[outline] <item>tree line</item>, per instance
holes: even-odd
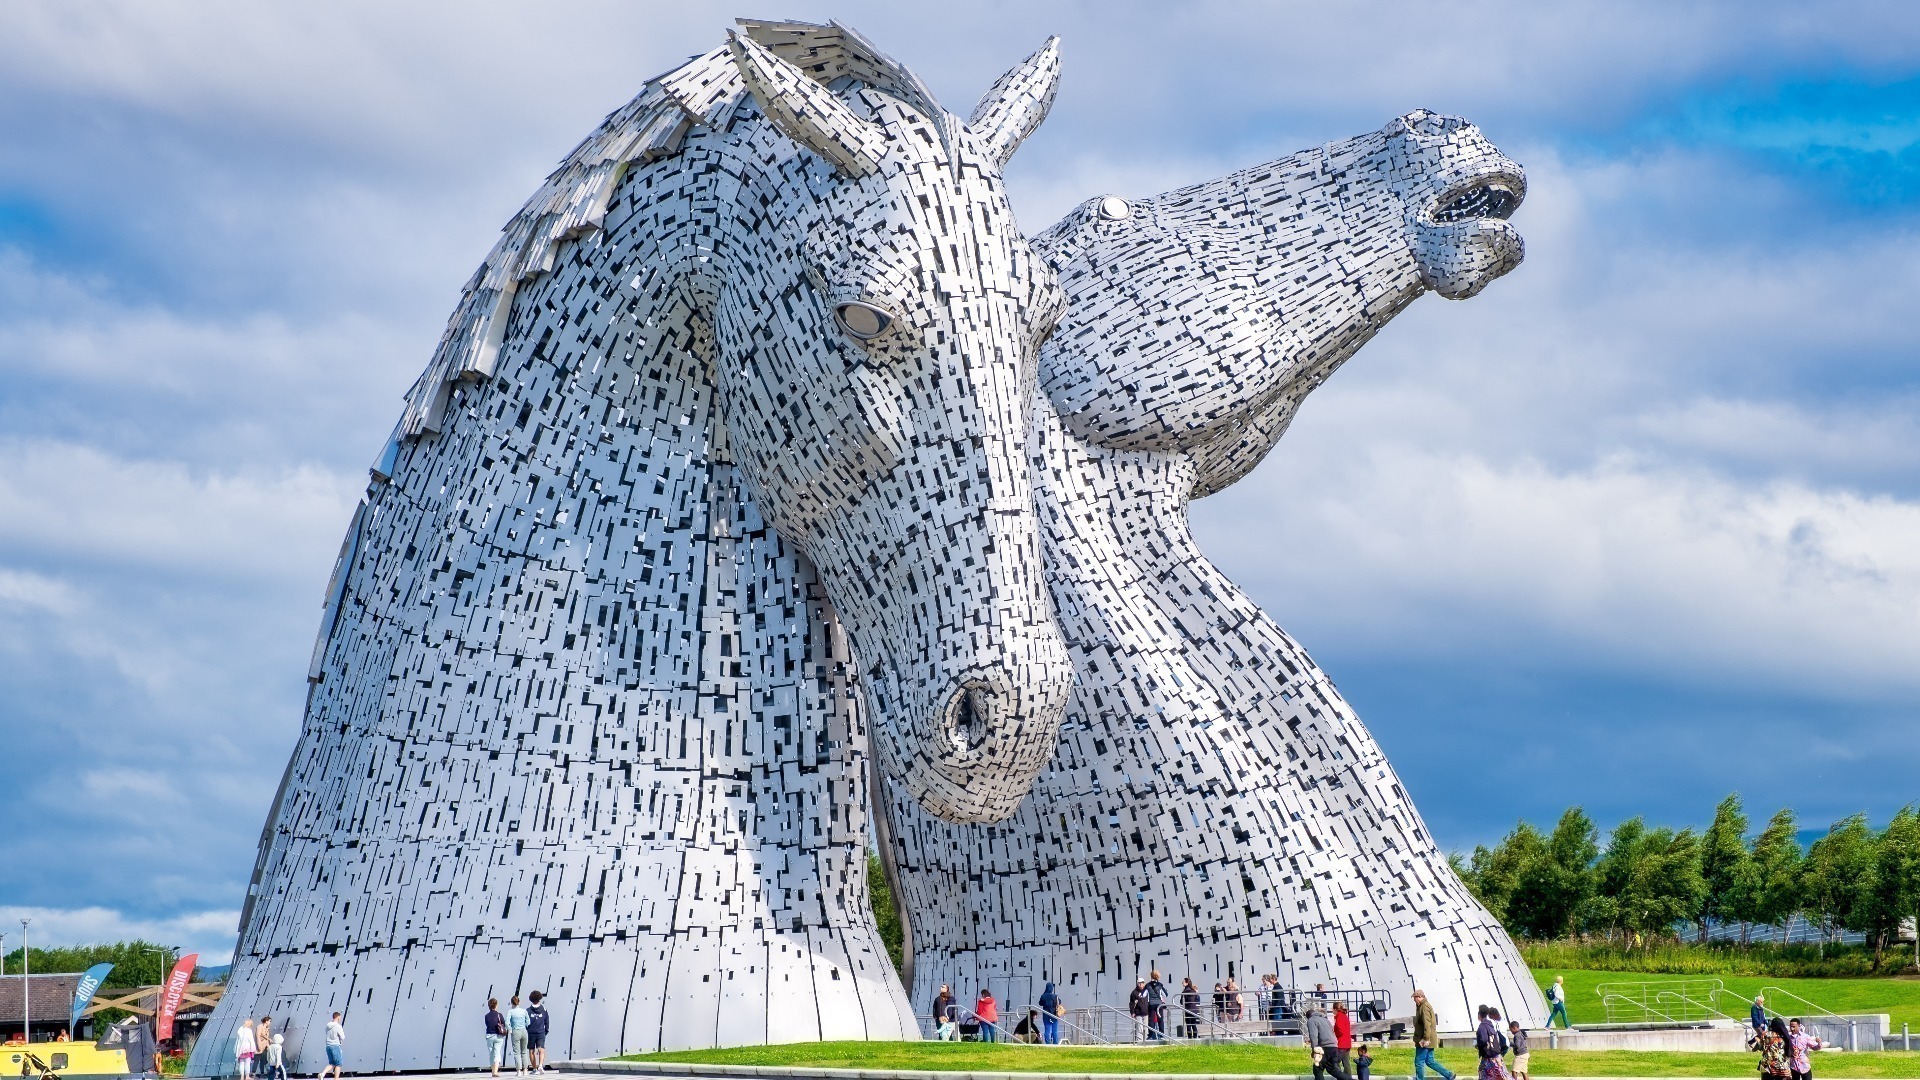
[[[1469,888],[1516,937],[1539,939],[1616,934],[1674,938],[1689,924],[1706,941],[1709,920],[1741,925],[1743,944],[1753,926],[1784,937],[1790,917],[1800,914],[1835,936],[1842,930],[1867,934],[1877,965],[1904,921],[1920,915],[1920,808],[1905,806],[1882,829],[1872,829],[1863,813],[1843,819],[1803,850],[1794,811],[1781,808],[1755,836],[1737,793],[1724,798],[1705,832],[1649,826],[1638,816],[1618,824],[1601,845],[1598,829],[1581,807],[1569,808],[1549,834],[1523,821],[1495,847],[1476,846],[1470,857],[1449,856]]]
[[[18,975],[23,972],[23,960],[30,959],[32,972],[46,974],[82,972],[97,963],[108,962],[114,965],[102,988],[151,986],[161,984],[177,957],[174,951],[144,940],[45,948],[33,947],[28,957],[23,957],[20,949],[14,949],[4,957],[6,973]]]

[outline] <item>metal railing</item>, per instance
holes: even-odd
[[[1357,1034],[1384,1031],[1389,1023],[1390,993],[1377,990],[1251,990],[1200,992],[1198,1001],[1186,1000],[1175,988],[1162,1007],[1158,1023],[1112,1005],[1067,1007],[1058,1019],[1059,1042],[1066,1045],[1106,1045],[1143,1043],[1160,1039],[1171,1041],[1215,1039],[1242,1040],[1301,1034],[1306,1013],[1316,1007],[1331,1012],[1335,1002],[1345,1003]],[[1036,1019],[1031,1041],[1014,1034],[1029,1006],[1004,1009],[997,1023],[982,1022],[969,1007],[957,1005],[952,1008],[955,1038],[979,1039],[984,1031],[1000,1042],[1040,1041],[1041,1023]],[[923,1039],[941,1039],[941,1024],[931,1015],[917,1016]]]
[[[1601,983],[1594,991],[1601,998],[1606,1024],[1667,1023],[1706,1023],[1711,1021],[1736,1019],[1721,1008],[1722,997],[1731,997],[1744,1003],[1745,999],[1729,993],[1721,979],[1698,979]]]

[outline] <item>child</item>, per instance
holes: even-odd
[[[1357,1047],[1354,1060],[1357,1072],[1357,1080],[1370,1080],[1370,1068],[1373,1060],[1370,1054],[1370,1050],[1367,1044],[1363,1042]]]
[[[269,1047],[267,1063],[269,1080],[288,1080],[288,1074],[284,1062],[284,1034],[274,1033]]]
[[[1509,1021],[1509,1045],[1514,1056],[1511,1070],[1516,1080],[1530,1080],[1529,1069],[1530,1048],[1527,1033],[1518,1021]]]

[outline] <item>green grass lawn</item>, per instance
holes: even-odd
[[[1683,976],[1542,968],[1532,970],[1544,991],[1556,975],[1565,975],[1569,1014],[1574,1025],[1604,1022],[1605,1016],[1594,988],[1606,981],[1673,981],[1718,978],[1729,991],[1749,1000],[1764,987],[1778,987],[1837,1013],[1883,1012],[1891,1014],[1892,1030],[1897,1033],[1904,1021],[1920,1034],[1920,978],[1774,978],[1735,976]],[[1792,1016],[1804,1009],[1798,1002],[1775,996],[1768,1003],[1769,1008]],[[1737,1009],[1723,1005],[1723,1009],[1737,1017],[1745,1015],[1745,1005]]]
[[[1244,1046],[1094,1047],[1048,1047],[971,1043],[830,1042],[626,1056],[617,1060],[880,1070],[1183,1074],[1298,1074],[1311,1072],[1305,1049]],[[1536,1077],[1719,1077],[1751,1080],[1756,1075],[1754,1055],[1623,1051],[1555,1051],[1540,1049],[1533,1052],[1532,1071]],[[1816,1075],[1833,1080],[1920,1077],[1920,1051],[1852,1054],[1824,1053],[1817,1058]],[[1374,1074],[1407,1076],[1413,1067],[1411,1050],[1390,1050],[1375,1054]],[[1466,1080],[1475,1076],[1475,1055],[1469,1050],[1440,1050],[1439,1060]]]

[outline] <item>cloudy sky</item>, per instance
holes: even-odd
[[[142,934],[225,958],[267,804],[300,725],[306,665],[326,574],[371,462],[469,273],[552,163],[648,77],[716,44],[733,15],[841,19],[916,69],[956,112],[1048,34],[1061,35],[1067,73],[1052,117],[1009,166],[1016,209],[1031,232],[1095,193],[1142,196],[1368,129],[1417,106],[1468,116],[1529,171],[1526,265],[1471,302],[1422,299],[1309,401],[1290,435],[1250,479],[1194,508],[1203,543],[1322,663],[1374,728],[1444,845],[1464,848],[1581,802],[1605,825],[1639,812],[1675,825],[1703,821],[1722,794],[1739,789],[1760,816],[1788,804],[1817,826],[1858,809],[1880,820],[1920,792],[1920,369],[1920,17],[1908,3],[1122,3],[793,3],[766,12],[696,3],[197,3],[19,0],[0,6],[0,763],[0,930],[27,914],[47,941]]]

